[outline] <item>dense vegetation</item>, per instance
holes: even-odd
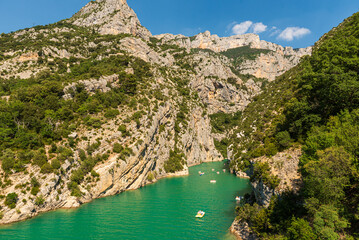
[[[249,46],[245,46],[236,48],[230,49],[226,50],[228,51],[221,52],[221,53],[229,58],[236,59],[239,61],[250,60],[255,60],[257,56],[258,56],[263,53],[264,55],[272,51],[270,50],[262,49],[258,49],[252,48]]]
[[[358,187],[359,179],[359,111],[359,14],[357,13],[343,22],[339,27],[334,29],[320,40],[316,45],[312,56],[304,59],[300,66],[283,76],[279,81],[289,86],[281,98],[270,95],[278,109],[267,106],[263,112],[268,114],[256,117],[269,117],[266,121],[261,120],[255,124],[264,131],[260,135],[256,132],[251,140],[245,143],[253,146],[247,154],[238,153],[238,167],[244,169],[249,164],[243,164],[243,160],[265,154],[272,155],[278,151],[289,147],[295,142],[302,144],[303,154],[300,160],[300,168],[303,178],[303,186],[298,194],[286,193],[280,198],[274,198],[268,208],[260,207],[247,196],[247,204],[237,209],[238,215],[249,223],[253,231],[262,238],[277,239],[349,239],[359,237],[359,191]],[[274,89],[278,83],[269,86],[265,93]],[[254,105],[258,105],[265,96],[262,94]],[[271,116],[274,110],[277,113]],[[283,102],[280,98],[288,100]]]

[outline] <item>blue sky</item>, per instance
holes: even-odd
[[[229,36],[236,33],[257,32],[262,39],[280,44],[285,46],[304,47],[314,44],[322,35],[351,15],[359,10],[359,0],[353,0],[247,0],[183,0],[179,1],[173,0],[128,0],[129,5],[135,10],[142,24],[154,34],[166,33],[181,34],[189,36],[208,30],[220,36]],[[26,0],[0,0],[0,32],[9,32],[35,25],[52,23],[62,19],[70,17],[89,1],[87,0],[36,0],[32,1]]]

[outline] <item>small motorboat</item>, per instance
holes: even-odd
[[[216,183],[216,180],[210,180],[210,183]]]
[[[194,217],[198,218],[202,218],[205,214],[205,212],[200,210],[201,211],[198,211],[196,216]]]
[[[235,200],[238,201],[242,200],[241,199],[241,197],[237,196],[236,196]]]
[[[223,169],[223,172],[226,172],[226,169]]]
[[[215,171],[215,169],[212,169],[212,171]]]
[[[220,172],[217,172],[217,174],[220,174]]]
[[[204,172],[201,172],[200,170],[199,174],[200,176],[204,175]]]

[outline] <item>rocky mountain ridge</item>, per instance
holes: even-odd
[[[238,66],[234,66],[241,74],[249,74],[259,78],[264,78],[272,81],[277,77],[293,67],[299,63],[301,57],[311,54],[312,47],[294,49],[291,47],[283,47],[277,44],[268,42],[260,39],[258,35],[252,33],[227,37],[220,37],[217,35],[213,35],[208,30],[193,37],[187,37],[183,35],[162,34],[153,36],[162,42],[169,44],[174,44],[187,49],[207,49],[219,53],[232,49],[236,49],[244,47],[248,47],[254,49],[270,50],[260,54],[254,58],[246,59]]]

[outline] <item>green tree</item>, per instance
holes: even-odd
[[[339,232],[341,234],[343,230],[349,226],[349,224],[347,220],[339,216],[338,209],[337,209],[331,205],[322,205],[315,214],[314,216],[313,225],[315,232],[320,239],[336,240],[340,238]]]
[[[287,231],[288,235],[290,240],[315,240],[316,238],[316,236],[313,231],[312,227],[310,226],[309,222],[301,218],[293,218],[290,226]]]
[[[314,197],[324,204],[335,203],[345,196],[345,189],[350,183],[350,178],[352,175],[354,170],[352,166],[353,159],[351,155],[346,152],[343,147],[331,147],[319,153],[319,161],[311,161],[304,166],[304,174],[305,192],[308,197]]]

